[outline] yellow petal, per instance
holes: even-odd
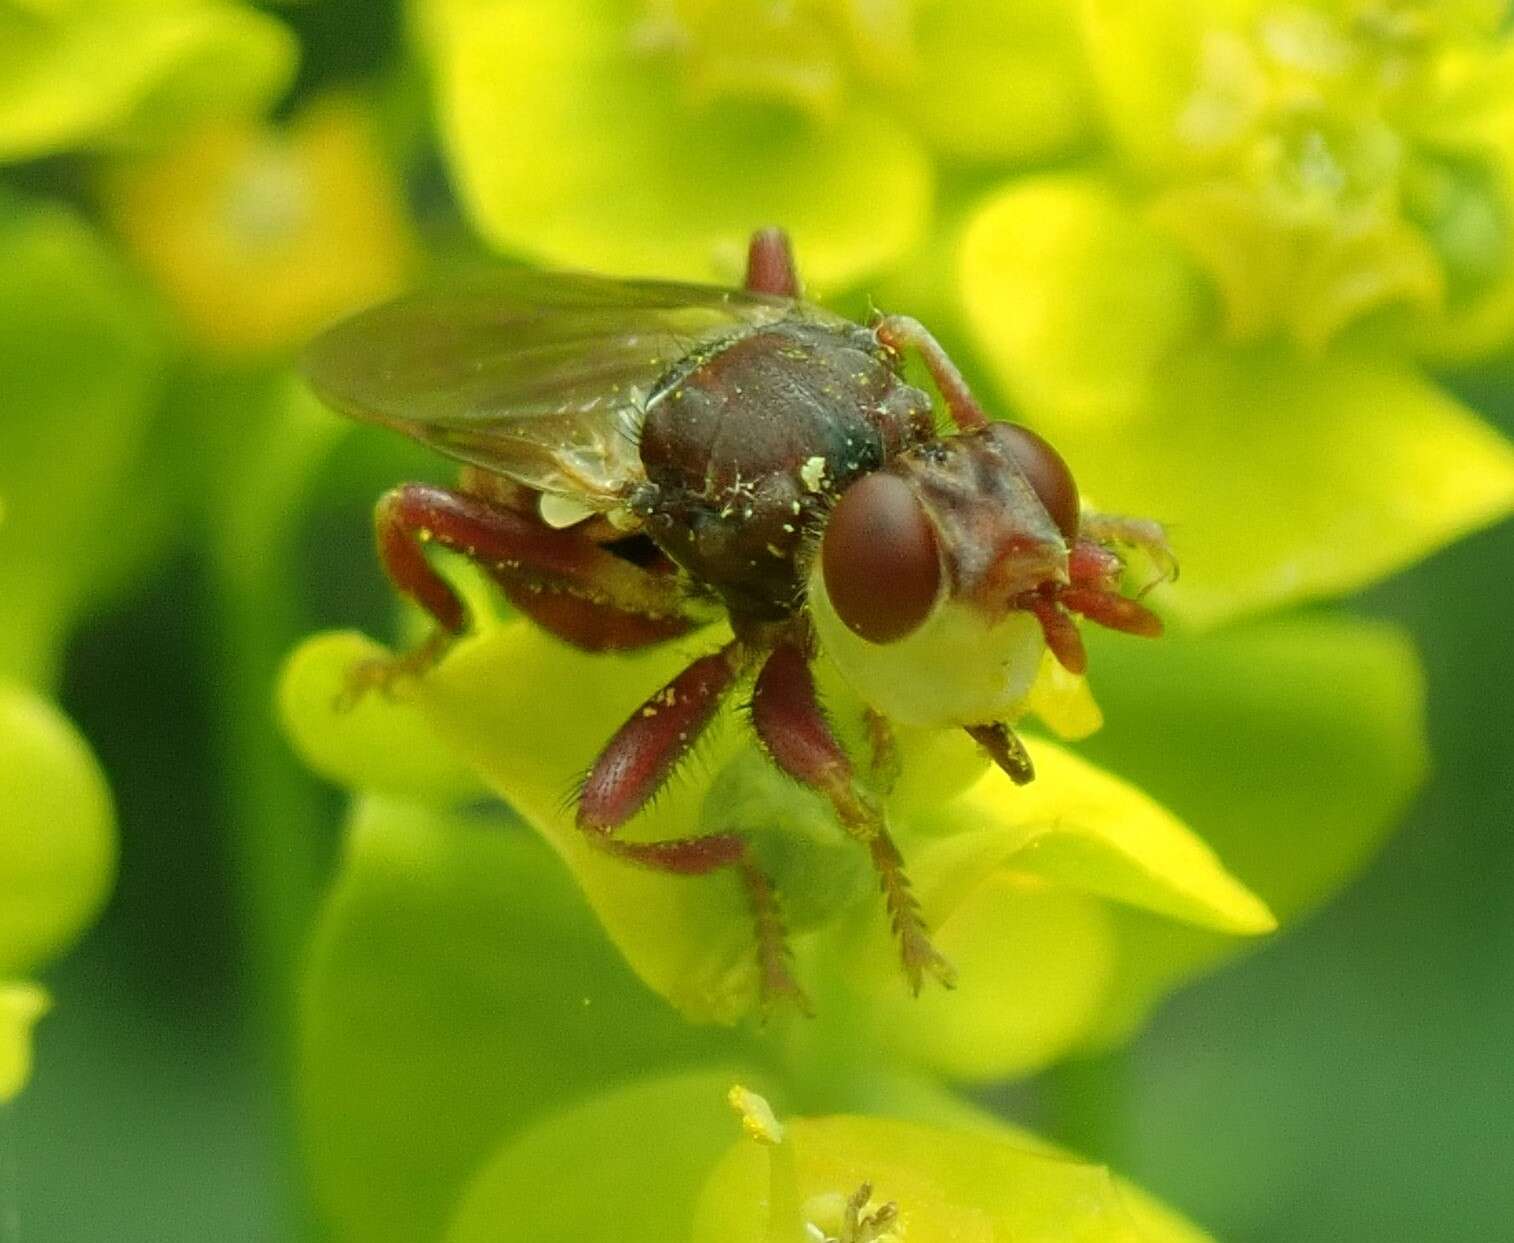
[[[1043,656],[1041,668],[1026,700],[1026,709],[1061,738],[1068,740],[1083,739],[1098,731],[1103,723],[1103,715],[1086,677],[1068,672],[1062,664],[1048,652]]]
[[[1026,742],[1036,769],[1036,781],[1018,788],[996,770],[987,773],[974,788],[939,811],[929,839],[911,857],[912,874],[927,912],[937,920],[945,919],[992,870],[1001,868],[1054,881],[1071,888],[1232,934],[1253,935],[1270,931],[1276,923],[1266,906],[1227,871],[1212,850],[1169,811],[1126,782],[1051,743],[1032,740]]]
[[[1139,652],[1117,636],[1092,638],[1090,655],[1100,670],[1110,723],[1086,748],[1099,762],[1131,776],[1194,824],[1286,925],[1348,886],[1379,850],[1427,772],[1423,676],[1410,638],[1395,627],[1358,618],[1322,616],[1243,625],[1201,636],[1176,635]],[[1093,1037],[1095,1044],[1122,1041],[1176,984],[1213,967],[1242,948],[1234,941],[1122,908],[1114,911],[1120,962]]]
[[[1051,744],[1030,740],[1037,779],[1019,788],[996,770],[943,806],[916,808],[898,824],[907,867],[935,943],[957,968],[957,988],[910,995],[899,974],[896,947],[879,910],[861,904],[837,935],[815,947],[823,987],[840,1022],[888,1048],[894,1056],[952,1078],[983,1080],[1037,1069],[1082,1044],[1115,985],[1116,917],[1128,906],[1231,936],[1260,934],[1276,926],[1266,906],[1226,870],[1212,851],[1174,816],[1130,785]]]

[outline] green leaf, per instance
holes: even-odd
[[[748,1080],[744,1072],[705,1070],[639,1082],[553,1115],[508,1144],[485,1165],[464,1196],[445,1237],[447,1243],[666,1243],[687,1238],[699,1194],[707,1176],[729,1145],[736,1126],[725,1097],[734,1082]]]
[[[70,723],[53,705],[22,687],[0,681],[0,978],[27,974],[64,949],[94,917],[111,884],[115,865],[114,813],[108,787],[90,748]]]
[[[723,99],[697,105],[681,92],[678,66],[662,52],[637,47],[637,33],[624,7],[604,0],[430,0],[427,9],[440,88],[444,134],[462,196],[477,226],[493,244],[553,265],[689,279],[735,278],[741,271],[748,234],[758,226],[780,222],[791,231],[807,280],[822,288],[850,283],[901,257],[924,231],[929,218],[932,178],[927,158],[909,133],[887,117],[848,103],[830,123],[769,102]]]
[[[1171,1213],[1134,1207],[1133,1197],[1104,1167],[1069,1159],[1037,1145],[1016,1143],[982,1128],[959,1128],[869,1117],[836,1116],[785,1120],[785,1140],[778,1153],[790,1148],[801,1221],[783,1223],[770,1216],[778,1173],[774,1150],[744,1140],[735,1144],[712,1173],[703,1194],[693,1236],[695,1243],[801,1243],[807,1224],[834,1232],[845,1203],[866,1183],[871,1187],[873,1208],[892,1202],[897,1207],[897,1237],[912,1243],[962,1243],[1005,1239],[1021,1243],[1197,1243],[1206,1237]]]
[[[723,830],[744,834],[775,880],[805,978],[813,972],[837,996],[821,1004],[898,1043],[908,1056],[934,1058],[957,1074],[979,1077],[1045,1063],[1073,1041],[1096,1004],[1111,951],[1103,899],[1128,903],[1242,936],[1268,930],[1271,916],[1182,824],[1135,789],[1049,744],[1033,744],[1040,778],[1025,790],[1012,787],[959,731],[900,731],[905,770],[892,803],[901,843],[928,918],[954,953],[982,971],[971,987],[985,1033],[975,1047],[947,1041],[932,1002],[911,1008],[865,854],[840,831],[827,804],[778,775],[727,714],[715,723],[692,770],[623,832],[637,840],[665,840]],[[617,947],[643,979],[695,1021],[731,1022],[751,1010],[756,985],[750,910],[735,875],[671,876],[638,869],[593,848],[574,823],[568,794],[614,728],[697,652],[714,648],[715,636],[635,655],[584,655],[517,621],[483,629],[406,692],[414,705],[373,703],[344,718],[331,709],[351,661],[367,649],[355,636],[326,636],[305,645],[286,673],[282,702],[297,744],[329,773],[434,797],[456,779],[456,768],[417,732],[417,708],[443,742],[544,835],[568,866]],[[821,667],[833,718],[849,741],[862,725],[857,705]],[[573,686],[573,712],[545,688]],[[999,952],[1012,930],[1026,952]]]
[[[39,682],[48,682],[67,624],[79,608],[109,590],[160,529],[172,498],[165,489],[137,488],[140,458],[148,443],[162,384],[163,345],[149,304],[93,230],[67,209],[0,200],[0,390],[5,393],[6,415],[0,422],[0,492],[6,500],[6,521],[0,528],[0,667]]]
[[[1424,778],[1427,763],[1421,673],[1412,645],[1395,627],[1345,616],[1269,622],[1200,638],[1176,636],[1138,650],[1120,638],[1094,638],[1091,663],[1110,724],[1086,745],[1093,758],[1127,775],[1186,818],[1287,924],[1341,890],[1370,860]],[[1093,1043],[1107,1043],[1127,1036],[1161,995],[1241,948],[1236,942],[1117,909],[1119,959]]]
[[[674,876],[638,868],[593,847],[574,823],[571,793],[615,728],[698,652],[715,649],[720,640],[703,636],[632,655],[586,655],[552,639],[526,622],[483,627],[478,635],[459,643],[439,666],[407,689],[412,703],[451,754],[521,812],[562,857],[617,946],[642,978],[692,1019],[732,1023],[751,1007],[757,984],[748,900],[735,876],[726,871],[703,877]],[[383,735],[414,740],[415,721],[402,701],[392,706],[374,700],[344,718],[333,706],[346,681],[346,652],[359,654],[352,640],[319,640],[312,657],[294,662],[301,683],[296,701],[286,680],[285,707],[296,713],[291,735],[334,774],[347,765],[362,785],[374,785],[384,758],[363,750],[367,739]],[[663,796],[622,834],[631,839],[672,839],[698,832],[708,781],[673,781]],[[722,717],[700,747],[701,766],[716,772],[736,749],[740,738]],[[432,790],[452,780],[416,746],[404,763]],[[571,711],[552,688],[573,687]]]
[[[1008,6],[986,0],[935,0],[919,6],[913,21],[917,65],[906,89],[898,91],[894,101],[939,153],[962,160],[1026,162],[1051,158],[1086,139],[1092,127],[1092,105],[1074,7],[1058,0],[1031,0]]]
[[[71,724],[52,704],[22,687],[0,680],[0,1106],[20,1092],[31,1071],[31,1028],[50,1006],[45,990],[18,977],[33,971],[66,948],[96,914],[109,888],[115,869],[114,812],[107,784],[90,749]]]
[[[1187,620],[1204,625],[1285,603],[1352,591],[1404,566],[1514,509],[1514,448],[1410,365],[1388,354],[1339,348],[1317,355],[1278,345],[1230,347],[1215,342],[1180,345],[1178,298],[1160,293],[1154,233],[1123,218],[1108,194],[1087,182],[1048,181],[1006,192],[983,210],[964,248],[965,297],[980,347],[1030,421],[1051,438],[1073,466],[1085,493],[1099,508],[1156,517],[1169,525],[1184,577],[1166,598]],[[1054,249],[1036,241],[1049,228],[1059,240]]]
[[[276,20],[238,4],[176,0],[145,4],[122,0],[66,0],[54,4],[0,8],[0,161],[34,158],[75,148],[132,145],[168,137],[203,119],[261,110],[283,90],[293,73],[297,51],[293,36]]]
[[[312,1166],[320,1199],[343,1240],[406,1243],[438,1238],[462,1189],[492,1151],[547,1114],[652,1070],[689,1064],[715,1050],[718,1033],[689,1028],[629,974],[578,897],[569,874],[535,836],[502,816],[453,816],[371,799],[357,807],[337,883],[318,925],[303,995],[303,1093]]]

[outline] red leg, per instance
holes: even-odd
[[[1101,625],[1143,637],[1159,637],[1164,628],[1159,617],[1140,603],[1119,593],[1119,583],[1125,564],[1105,543],[1124,543],[1144,549],[1160,569],[1158,581],[1176,577],[1177,567],[1160,525],[1148,520],[1116,518],[1089,514],[1083,521],[1084,534],[1071,551],[1068,564],[1070,583],[1057,591],[1056,598],[1061,607],[1084,616]]]
[[[1064,588],[1052,585],[1027,593],[1018,599],[1016,606],[1030,612],[1040,624],[1046,645],[1056,659],[1070,672],[1080,675],[1086,671],[1087,663],[1086,650],[1076,625],[1059,603]]]
[[[1084,513],[1080,523],[1083,536],[1099,546],[1122,545],[1142,550],[1157,569],[1158,577],[1138,594],[1142,595],[1162,581],[1175,582],[1179,575],[1179,566],[1162,525],[1154,520],[1117,515]]]
[[[805,655],[796,647],[785,642],[772,652],[758,677],[752,700],[752,720],[759,738],[776,764],[792,778],[830,799],[845,830],[868,846],[886,901],[890,923],[899,942],[904,969],[912,989],[918,994],[926,970],[949,988],[955,983],[955,971],[931,944],[900,855],[888,831],[882,805],[856,781],[851,764],[824,717]]]
[[[387,493],[376,506],[375,525],[381,563],[394,585],[436,619],[440,629],[416,650],[395,660],[366,662],[354,670],[342,702],[349,705],[371,689],[388,689],[399,677],[423,674],[467,626],[466,608],[452,587],[430,564],[424,551],[430,543],[461,554],[479,564],[523,611],[564,640],[591,651],[640,647],[686,633],[692,626],[672,576],[650,572],[616,556],[575,530],[555,530],[523,513],[486,498],[420,484],[406,484]]]
[[[801,291],[791,244],[785,231],[779,228],[765,228],[754,233],[749,244],[747,271],[744,288],[749,292],[799,298]]]
[[[1176,577],[1177,567],[1160,524],[1146,520],[1083,515],[1082,535],[1068,552],[1068,583],[1049,583],[1016,599],[1015,606],[1031,612],[1040,623],[1047,647],[1066,669],[1079,675],[1086,670],[1086,654],[1080,634],[1070,615],[1075,613],[1108,628],[1143,637],[1159,637],[1164,630],[1161,619],[1138,600],[1121,594],[1120,583],[1126,564],[1109,545],[1121,543],[1142,548],[1159,568],[1158,582]]]
[[[747,651],[741,643],[733,641],[717,652],[694,661],[638,709],[616,732],[594,762],[580,794],[577,815],[578,825],[591,834],[607,835],[630,819],[655,795],[712,720],[732,685],[747,667]]]
[[[808,1001],[788,970],[788,952],[778,903],[770,881],[753,860],[746,840],[732,833],[666,841],[624,842],[611,835],[655,795],[713,718],[729,690],[748,665],[744,647],[734,641],[716,653],[698,659],[652,697],[624,723],[597,758],[580,794],[576,821],[593,845],[615,856],[654,870],[683,875],[702,875],[723,867],[737,867],[751,906],[756,933],[763,1004],[786,995],[808,1013]]]
[[[876,339],[895,354],[902,354],[911,348],[920,355],[945,402],[954,423],[959,431],[967,432],[987,427],[989,419],[972,394],[959,369],[933,335],[917,320],[904,316],[888,316],[879,320],[873,328]]]
[[[812,1014],[811,1002],[791,972],[791,956],[778,898],[770,879],[753,858],[749,843],[737,834],[724,833],[677,840],[639,843],[591,833],[590,840],[599,848],[619,858],[649,869],[686,876],[704,875],[723,867],[735,867],[741,880],[753,920],[759,972],[759,996],[764,1012],[785,998],[807,1016]]]
[[[1137,601],[1111,591],[1074,587],[1063,588],[1058,597],[1062,606],[1108,628],[1143,637],[1153,638],[1161,636],[1164,628],[1160,617]]]
[[[1034,779],[1034,767],[1022,741],[1008,725],[1003,723],[992,723],[984,725],[966,727],[966,731],[1010,778],[1016,785],[1026,785]]]
[[[376,509],[376,526],[381,558],[395,585],[433,615],[453,635],[462,631],[467,621],[460,599],[424,558],[424,546],[432,543],[467,556],[503,585],[567,594],[607,610],[661,627],[660,638],[688,629],[676,583],[670,577],[652,574],[569,530],[556,530],[485,499],[423,484],[406,484],[384,495]]]

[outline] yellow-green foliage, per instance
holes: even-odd
[[[31,979],[93,916],[113,871],[112,801],[90,750],[50,701],[71,630],[175,549],[209,564],[223,631],[203,641],[224,674],[242,905],[274,1036],[288,1040],[315,1196],[338,1241],[868,1242],[846,1201],[871,1183],[875,1242],[1201,1240],[1202,1234],[1100,1167],[1075,1160],[969,1104],[967,1091],[1129,1040],[1164,996],[1338,893],[1374,854],[1427,772],[1420,665],[1409,636],[1335,603],[1514,509],[1514,450],[1439,378],[1514,353],[1514,46],[1496,3],[1371,0],[414,0],[401,56],[364,84],[287,97],[299,50],[287,21],[240,3],[0,0],[0,159],[25,173],[0,189],[0,986],[0,1102],[22,1090],[46,993]],[[864,856],[817,800],[773,772],[734,709],[629,837],[741,831],[775,878],[816,1018],[759,1013],[750,914],[735,878],[656,876],[589,849],[565,799],[616,725],[720,630],[633,655],[584,656],[530,627],[458,565],[438,559],[473,601],[476,627],[428,677],[338,712],[347,669],[381,649],[351,630],[318,634],[290,595],[311,500],[324,487],[379,491],[399,468],[296,392],[292,360],[303,341],[334,317],[490,249],[511,260],[648,277],[735,281],[753,227],[787,226],[812,295],[859,315],[870,302],[926,318],[964,364],[989,409],[1037,428],[1062,449],[1093,505],[1166,521],[1184,573],[1150,597],[1171,628],[1159,644],[1092,635],[1089,683],[1043,680],[1033,701],[1035,784],[1017,789],[959,733],[902,731],[903,772],[888,808],[932,933],[961,972],[957,991],[908,995]],[[274,711],[294,752],[351,798],[334,878],[313,872],[314,814],[271,731]],[[862,705],[822,663],[825,702],[846,742],[862,737]],[[740,1082],[774,1110],[745,1139],[725,1100]]]

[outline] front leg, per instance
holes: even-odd
[[[436,621],[438,629],[414,651],[393,660],[366,662],[354,670],[342,702],[348,707],[370,689],[388,689],[401,677],[419,675],[436,663],[468,625],[467,609],[451,585],[430,565],[425,548],[433,544],[470,558],[502,587],[515,605],[557,636],[586,650],[627,649],[658,642],[687,632],[693,626],[673,578],[632,564],[573,529],[553,529],[531,516],[487,498],[411,482],[382,496],[375,510],[376,537],[382,566],[398,590],[423,608]]]
[[[1048,583],[1023,594],[1011,603],[1031,613],[1039,621],[1047,647],[1067,671],[1081,675],[1086,669],[1086,652],[1072,614],[1077,614],[1107,628],[1142,637],[1159,637],[1163,632],[1163,621],[1139,599],[1155,584],[1177,578],[1177,563],[1160,524],[1150,520],[1084,513],[1080,521],[1080,534],[1068,551],[1067,583]],[[1114,549],[1115,544],[1133,547],[1143,551],[1158,569],[1158,577],[1132,599],[1120,591],[1126,563]]]
[[[824,717],[806,656],[792,643],[782,643],[772,652],[758,677],[752,700],[752,721],[760,740],[776,764],[789,776],[829,799],[846,831],[867,846],[885,898],[890,922],[898,942],[905,974],[913,991],[918,994],[926,971],[947,987],[955,986],[955,969],[932,945],[899,852],[889,833],[883,805],[857,781],[851,762]]]
[[[906,316],[891,315],[879,319],[872,327],[876,340],[895,355],[902,355],[911,349],[919,355],[946,404],[947,410],[959,432],[969,432],[988,427],[989,420],[955,363],[929,330],[917,320]]]

